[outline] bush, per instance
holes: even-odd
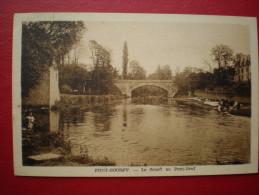
[[[73,91],[71,87],[67,85],[62,85],[61,88],[61,93],[68,93],[69,94],[73,92]]]

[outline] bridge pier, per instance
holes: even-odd
[[[130,87],[127,87],[125,95],[126,95],[126,96],[131,98],[132,96],[132,92],[131,94],[132,90],[130,89],[128,88]]]

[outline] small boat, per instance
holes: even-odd
[[[194,100],[195,98],[195,97],[191,97],[187,99]]]
[[[219,102],[217,101],[205,100],[204,103],[205,104],[210,106],[217,107],[219,106]]]
[[[202,101],[202,97],[197,97],[193,98],[193,100],[200,101]]]

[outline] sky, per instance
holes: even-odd
[[[112,64],[121,74],[122,68],[123,43],[127,40],[128,48],[128,53],[129,61],[133,60],[137,60],[144,69],[146,70],[147,74],[153,73],[156,69],[158,65],[169,65],[174,73],[177,69],[181,71],[188,66],[202,68],[205,70],[209,70],[209,66],[205,65],[204,61],[208,61],[212,65],[213,69],[217,65],[212,61],[211,50],[214,46],[221,44],[227,45],[231,47],[235,53],[239,53],[250,54],[249,28],[245,25],[235,24],[219,24],[187,23],[152,22],[151,22],[85,22],[87,29],[81,40],[81,45],[85,48],[84,52],[80,55],[79,62],[86,64],[92,64],[92,60],[90,57],[89,41],[94,40],[111,52]]]

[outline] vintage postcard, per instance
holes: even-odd
[[[236,174],[257,173],[258,169],[258,47],[256,18],[238,17],[156,14],[118,14],[86,13],[28,13],[14,15],[13,46],[13,135],[15,176],[92,177],[173,176]]]

